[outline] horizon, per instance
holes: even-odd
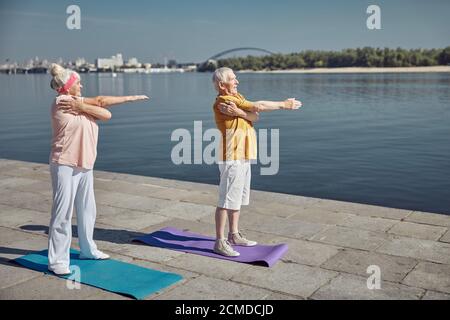
[[[58,57],[57,59],[51,60],[46,57],[40,57],[36,56],[34,57],[29,57],[22,61],[18,61],[13,58],[8,58],[8,63],[12,63],[16,62],[20,64],[24,64],[28,62],[37,58],[40,59],[37,61],[41,62],[45,60],[49,63],[53,63],[60,58],[64,64],[69,63],[74,63],[78,59],[85,59],[85,57],[80,56],[73,59],[64,59],[64,57]],[[354,48],[345,48],[338,50],[319,50],[311,49],[294,52],[280,53],[283,55],[296,54],[300,54],[308,51],[319,52],[342,52],[346,50],[353,50],[362,49],[366,47],[356,47]],[[439,48],[413,48],[407,49],[399,47],[395,48],[383,47],[368,47],[375,49],[388,49],[393,50],[400,49],[409,51],[412,50],[441,50],[446,48],[450,46]],[[99,57],[95,57],[93,61],[86,59],[86,63],[95,63],[96,59],[110,58],[117,55],[122,53],[118,52],[109,56]],[[185,61],[175,61],[179,64],[184,64],[197,63],[199,62]],[[128,60],[136,57],[132,55],[130,56],[123,56],[124,62],[128,61]],[[151,63],[153,65],[164,65],[164,61],[156,61]],[[149,61],[140,61],[139,59],[139,63],[150,63]],[[278,52],[273,54],[279,54]],[[0,62],[0,65],[4,64]]]

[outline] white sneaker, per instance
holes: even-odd
[[[70,275],[72,273],[70,269],[66,266],[56,266],[54,267],[48,267],[48,270],[52,272],[57,275]]]
[[[79,259],[84,260],[105,260],[110,259],[110,257],[109,255],[104,253],[98,250],[94,256],[88,256],[81,254],[79,255]]]
[[[228,240],[231,245],[241,246],[245,246],[249,247],[257,245],[257,242],[246,239],[240,232],[236,232],[238,233],[229,233],[228,236]]]
[[[217,239],[215,243],[214,250],[214,252],[224,256],[232,257],[236,257],[240,255],[241,254],[233,249],[227,239]]]

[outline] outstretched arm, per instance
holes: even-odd
[[[227,101],[227,102],[220,103],[218,107],[220,112],[226,115],[235,117],[235,116],[246,119],[247,120],[253,122],[255,122],[259,120],[259,116],[258,112],[250,111],[246,111],[241,109],[237,107],[235,103],[231,101]]]
[[[64,112],[73,114],[77,115],[83,113],[90,115],[95,118],[99,120],[103,120],[105,121],[110,120],[112,116],[110,111],[104,108],[86,103],[83,98],[75,97],[71,97],[74,99],[68,100],[61,100],[59,103],[59,108]]]
[[[141,100],[145,100],[149,99],[149,97],[144,95],[135,95],[131,96],[99,96],[90,98],[88,97],[84,98],[86,103],[104,108],[110,107],[111,106],[128,102],[132,102]]]
[[[264,112],[278,110],[294,110],[300,108],[302,105],[302,103],[294,98],[290,98],[283,101],[261,101],[253,102],[253,107],[254,111],[260,112]]]

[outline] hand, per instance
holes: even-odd
[[[302,102],[300,101],[298,101],[294,98],[290,98],[284,101],[284,109],[290,110],[294,110],[298,109],[302,106]]]
[[[84,106],[81,98],[76,96],[71,96],[72,99],[61,99],[59,102],[58,106],[64,113],[68,113],[72,114],[77,115],[84,112]]]
[[[148,96],[144,95],[133,95],[135,96],[130,96],[129,99],[130,102],[135,101],[144,100],[148,100],[149,98]]]
[[[241,110],[237,107],[235,103],[231,101],[225,101],[227,102],[220,103],[219,106],[219,110],[223,113],[227,115],[234,116],[240,116],[241,114]]]

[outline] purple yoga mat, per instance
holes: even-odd
[[[222,259],[245,263],[257,264],[271,267],[287,252],[288,248],[287,244],[271,245],[257,245],[252,247],[234,246],[232,247],[241,254],[237,257],[226,257],[213,252],[215,238],[189,232],[170,227],[167,227],[150,234],[133,239],[133,241],[139,241],[152,246],[186,252]]]

